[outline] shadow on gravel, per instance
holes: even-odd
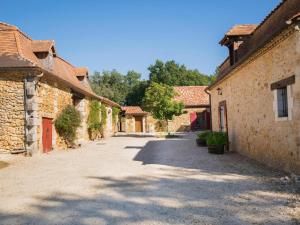
[[[299,216],[290,213],[299,205],[299,198],[292,199],[287,186],[281,187],[277,184],[271,185],[268,179],[275,176],[272,171],[258,165],[237,154],[214,155],[208,154],[206,148],[198,148],[192,138],[187,137],[180,139],[149,141],[138,153],[134,159],[145,164],[152,164],[172,166],[158,168],[162,173],[155,173],[143,176],[114,177],[88,176],[85,181],[94,184],[84,194],[72,195],[64,192],[54,193],[50,195],[36,197],[36,204],[29,206],[34,209],[27,213],[11,214],[0,212],[0,224],[29,224],[68,224],[72,225],[107,224],[119,225],[124,224],[154,224],[159,225],[176,224],[241,225],[259,224],[270,225],[295,225],[300,223]],[[140,148],[140,146],[127,146],[127,148]]]
[[[9,163],[2,161],[0,161],[0,169],[2,169],[10,165],[9,164]]]
[[[178,139],[156,140],[149,141],[136,155],[133,160],[142,162],[143,165],[153,164],[170,166],[188,169],[193,169],[200,170],[203,172],[208,172],[212,174],[230,174],[249,175],[253,175],[257,177],[262,176],[275,177],[279,177],[283,175],[283,173],[279,171],[265,167],[265,166],[255,161],[248,158],[232,152],[227,152],[223,155],[209,154],[206,147],[198,147],[192,135],[187,137]]]
[[[220,181],[215,181],[200,179],[185,178],[181,176],[171,177],[128,177],[121,179],[116,179],[109,177],[87,177],[87,181],[90,180],[98,182],[94,187],[96,195],[89,197],[82,195],[72,195],[65,193],[54,193],[50,196],[37,198],[37,203],[33,205],[34,209],[31,213],[23,214],[10,214],[0,213],[0,224],[41,224],[45,225],[50,224],[113,224],[117,225],[126,224],[223,224],[231,225],[258,224],[279,225],[283,224],[287,225],[298,224],[296,218],[291,219],[282,215],[281,208],[285,203],[285,197],[281,197],[278,193],[272,192],[263,187],[259,188],[246,179]]]

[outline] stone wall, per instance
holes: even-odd
[[[65,142],[57,133],[55,129],[54,122],[57,117],[62,110],[68,105],[72,105],[73,103],[72,99],[72,95],[69,88],[48,79],[42,78],[38,83],[37,89],[38,105],[38,110],[39,126],[37,127],[38,145],[40,152],[43,148],[42,143],[42,118],[44,117],[52,119],[53,123],[52,132],[52,142],[53,148],[57,148],[59,149],[67,147]]]
[[[125,129],[127,133],[134,133],[135,131],[135,120],[134,116],[131,115],[127,115],[125,116],[126,120],[125,125]]]
[[[212,122],[213,130],[219,130],[219,122],[218,107],[220,102],[226,100],[227,108],[228,130],[230,145],[230,150],[236,151],[255,159],[272,167],[278,168],[288,171],[292,171],[300,173],[300,33],[292,28],[284,32],[241,66],[231,72],[230,76],[211,90],[212,102]],[[291,103],[289,107],[291,108],[291,120],[277,121],[275,117],[274,106],[274,94],[270,88],[270,84],[277,81],[293,75],[296,75],[296,83],[291,86]],[[223,95],[218,95],[217,88],[221,88]]]
[[[2,71],[0,73],[0,151],[6,151],[8,152],[13,151],[24,150],[24,140],[25,134],[24,125],[25,121],[24,106],[24,85],[23,80],[27,73],[18,72]]]
[[[178,132],[189,131],[191,130],[190,113],[195,112],[202,112],[207,109],[205,108],[185,108],[183,114],[179,116],[175,116],[173,120],[168,122],[169,126],[169,131],[172,132]]]
[[[80,112],[81,118],[81,124],[77,131],[77,135],[78,139],[77,138],[77,143],[82,144],[89,140],[88,123],[88,115],[89,117],[91,99],[88,97],[87,97],[83,99],[79,99],[75,101],[75,108]]]

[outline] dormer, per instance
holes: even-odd
[[[54,41],[50,40],[33,40],[31,44],[32,48],[32,50],[35,55],[42,63],[46,68],[51,70],[53,66],[53,57],[56,57],[56,51],[54,45]]]
[[[88,69],[84,67],[77,67],[74,69],[75,71],[76,76],[79,81],[85,81],[83,80],[88,79]]]
[[[235,64],[238,60],[238,56],[237,51],[240,45],[252,35],[257,26],[258,25],[249,24],[245,24],[243,25],[236,25],[230,29],[219,43],[223,46],[227,46],[229,51],[229,55],[230,63],[231,66]]]

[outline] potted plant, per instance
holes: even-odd
[[[207,140],[208,152],[214,154],[224,154],[224,147],[227,143],[227,133],[223,132],[213,132],[208,135]]]
[[[206,141],[208,136],[211,132],[212,131],[208,131],[204,132],[201,132],[197,134],[197,137],[196,142],[198,146],[203,146],[203,147],[207,146],[207,145]]]

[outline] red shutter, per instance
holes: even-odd
[[[190,118],[191,130],[195,130],[197,123],[197,116],[196,112],[191,112],[190,114]]]

